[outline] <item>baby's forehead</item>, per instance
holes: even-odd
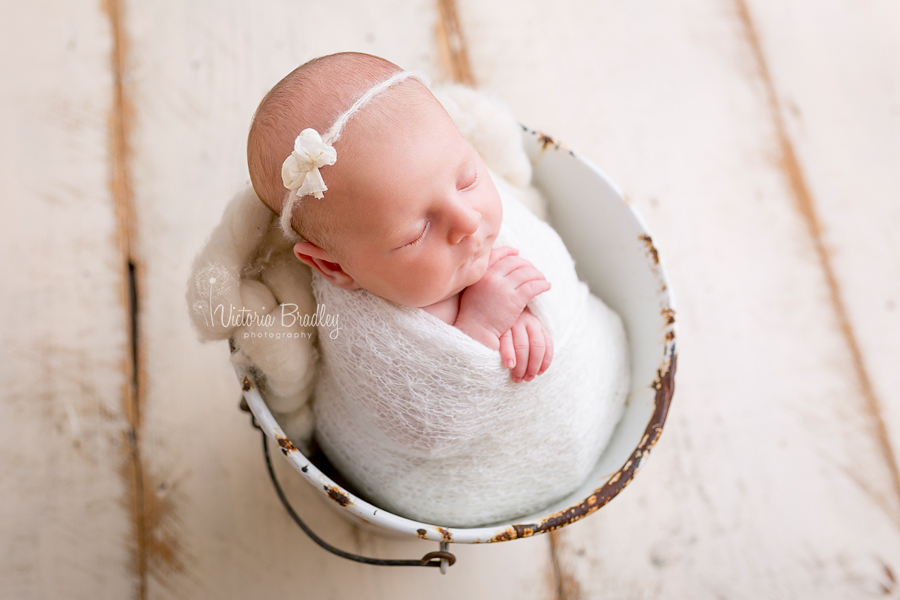
[[[330,181],[327,171],[322,170],[330,190],[324,193],[326,203],[329,192],[333,192],[335,216],[358,235],[385,237],[389,238],[413,228],[427,213],[439,210],[440,199],[461,180],[474,175],[478,165],[477,155],[449,120],[441,124],[433,124],[434,115],[424,113],[406,126],[398,128],[385,137],[375,136],[368,140],[361,136],[354,137],[357,152],[346,152],[343,157],[339,156]]]
[[[426,87],[415,81],[406,81],[378,98],[353,117],[344,127],[340,138],[334,145],[337,155],[335,164],[322,168],[322,173],[330,191],[335,184],[335,192],[357,194],[364,193],[369,182],[373,179],[379,182],[386,177],[403,181],[410,170],[421,168],[424,157],[434,155],[435,149],[444,151],[445,157],[458,150],[460,134],[442,106]],[[450,166],[439,164],[432,167]]]
[[[419,75],[410,73],[413,77],[403,78],[404,72],[391,63],[381,62],[358,61],[354,55],[340,60],[328,60],[308,65],[304,72],[294,77],[289,76],[279,84],[281,90],[271,98],[274,110],[283,116],[288,129],[313,128],[324,135],[342,117],[350,115],[347,123],[390,111],[394,107],[400,107],[404,110],[413,110],[430,100],[437,102],[425,85],[418,81]],[[398,76],[402,78],[383,91],[378,91],[361,106],[356,103],[366,94],[378,89],[378,85]]]
[[[361,154],[369,148],[390,149],[408,149],[415,153],[420,145],[441,146],[449,150],[453,149],[448,137],[459,138],[458,131],[444,108],[428,89],[418,82],[409,82],[403,87],[389,92],[375,104],[368,107],[346,125],[342,138],[336,146],[353,155]],[[380,161],[383,156],[378,151],[367,153],[370,159]]]

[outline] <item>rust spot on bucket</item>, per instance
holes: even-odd
[[[426,539],[427,537],[427,531],[424,529],[419,528],[421,529],[417,529],[417,536],[421,539]]]
[[[651,388],[658,391],[660,389],[661,389],[662,384],[661,379],[661,373],[658,369],[657,374],[657,375],[653,382],[651,384]]]
[[[527,525],[513,525],[513,529],[517,532],[517,537],[522,538],[533,536],[537,528],[533,525],[529,524]]]
[[[674,391],[674,377],[678,357],[673,349],[665,362],[665,372],[660,369],[653,386],[656,390],[655,409],[639,445],[626,462],[603,486],[596,490],[586,499],[579,504],[548,516],[536,523],[511,525],[487,541],[492,542],[506,541],[552,531],[581,519],[602,507],[606,504],[631,482],[642,462],[641,458],[648,453],[660,437]]]
[[[515,539],[515,532],[511,528],[507,528],[507,529],[491,538],[490,542],[508,541],[514,539]]]
[[[538,131],[538,140],[541,145],[542,150],[546,150],[548,146],[556,144],[552,137]]]
[[[349,506],[352,502],[348,495],[335,486],[324,486],[324,488],[327,492],[328,496],[337,503],[343,507]]]
[[[443,542],[452,542],[452,535],[450,531],[446,529],[441,527],[436,527],[441,536]]]
[[[252,385],[248,377],[244,376],[242,383],[242,388],[244,392],[246,392],[250,390],[252,386]]]
[[[286,437],[277,436],[277,442],[280,447],[282,452],[286,455],[291,452],[297,450],[296,446]]]
[[[673,308],[666,307],[661,310],[661,314],[666,318],[667,325],[673,325],[675,322],[675,312]],[[674,338],[674,333],[672,337]]]
[[[647,234],[642,234],[638,237],[645,245],[648,253],[650,256],[654,264],[659,265],[659,259],[658,252],[653,243],[651,237]]]

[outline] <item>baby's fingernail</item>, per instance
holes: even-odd
[[[522,379],[523,378],[518,377],[514,377],[513,380],[516,383],[521,383]]]
[[[530,382],[531,381],[534,379],[534,376],[532,375],[525,377],[525,380]]]
[[[515,360],[513,359],[507,359],[506,364],[507,367],[511,369],[512,368],[515,366]]]

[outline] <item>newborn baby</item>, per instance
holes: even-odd
[[[551,287],[542,274],[512,248],[491,249],[500,228],[502,212],[499,195],[481,158],[457,130],[441,105],[421,82],[410,79],[390,86],[391,103],[375,96],[362,113],[350,112],[334,146],[342,158],[335,165],[334,152],[307,136],[295,141],[295,133],[310,127],[323,132],[339,118],[335,111],[352,104],[353,95],[394,74],[406,75],[391,63],[367,55],[341,54],[308,63],[285,78],[260,104],[249,136],[248,151],[251,179],[260,198],[274,211],[292,219],[287,223],[305,239],[295,245],[295,255],[332,284],[348,290],[360,288],[401,305],[422,308],[492,349],[498,350],[514,381],[529,380],[546,370],[552,359],[552,340],[537,318],[525,307],[528,301]],[[283,211],[286,187],[296,182],[295,189],[325,174],[328,178],[327,197],[319,202],[292,192],[293,211]],[[302,161],[323,160],[320,173],[298,169],[296,143],[309,145],[315,157],[305,151]],[[314,193],[321,197],[326,188],[323,181]]]
[[[346,53],[319,58],[296,69],[266,95],[255,115],[247,144],[251,180],[259,197],[278,215],[287,235],[300,234],[293,253],[312,269],[316,301],[341,315],[343,326],[340,336],[319,336],[322,364],[315,394],[316,436],[326,455],[363,495],[400,514],[443,525],[474,526],[525,514],[569,493],[584,480],[605,445],[620,414],[627,388],[627,363],[621,322],[575,278],[572,262],[557,235],[513,199],[501,195],[485,165],[419,77],[375,56]],[[541,304],[552,284],[533,263],[540,260],[560,276],[559,298]],[[562,335],[567,347],[551,370],[555,344],[551,332]],[[525,245],[533,251],[528,260],[518,254]]]

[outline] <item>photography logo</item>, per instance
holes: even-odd
[[[283,303],[270,312],[261,315],[255,311],[229,303],[227,307],[221,301],[231,287],[236,285],[237,281],[224,266],[213,263],[200,270],[195,277],[195,284],[199,299],[194,302],[193,310],[203,316],[206,325],[210,327],[220,324],[223,328],[252,327],[256,330],[244,332],[243,337],[284,338],[311,338],[312,332],[289,330],[296,327],[305,328],[324,328],[329,330],[329,338],[336,339],[340,330],[339,315],[327,313],[325,305],[317,304],[315,313],[299,314],[299,305],[292,303]],[[280,322],[280,331],[264,331]]]

